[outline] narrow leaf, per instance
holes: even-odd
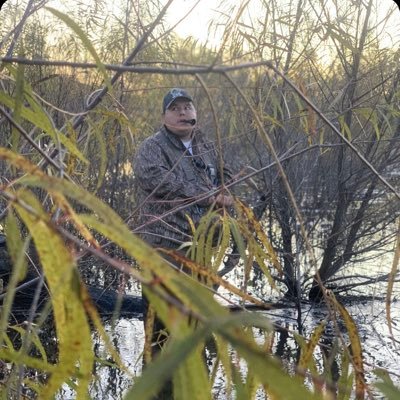
[[[88,51],[89,51],[96,63],[98,68],[102,74],[107,85],[110,90],[111,84],[104,65],[101,61],[94,47],[89,39],[85,34],[82,28],[73,20],[66,14],[59,11],[51,7],[44,7],[48,10],[61,20],[77,34]]]
[[[77,394],[79,398],[86,396],[91,377],[94,358],[90,330],[80,297],[80,287],[75,264],[73,258],[66,248],[62,239],[52,227],[48,216],[42,208],[38,200],[29,192],[19,190],[17,194],[18,199],[35,211],[35,216],[18,203],[13,205],[31,233],[49,286],[59,344],[59,363],[53,372],[49,381],[39,396],[44,399],[51,399],[68,378],[76,375],[76,367],[79,362],[79,384],[77,388]],[[79,331],[79,336],[75,335]]]

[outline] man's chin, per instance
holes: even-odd
[[[189,126],[185,126],[173,127],[167,126],[168,129],[174,134],[178,136],[185,136],[190,135],[193,129],[193,128],[190,124]]]

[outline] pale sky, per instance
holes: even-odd
[[[241,0],[200,0],[199,4],[193,10],[174,30],[175,33],[182,37],[192,36],[205,44],[207,40],[208,34],[208,25],[210,20],[217,17],[219,14],[216,10],[216,8],[227,11],[230,7],[241,4]],[[165,17],[168,26],[173,26],[199,1],[195,0],[174,0],[172,4],[169,8]],[[69,2],[61,0],[50,0],[47,5],[68,14],[68,8],[73,7],[74,1]],[[120,14],[117,10],[119,11],[125,7],[125,3],[113,1],[107,1],[103,4],[108,12]],[[213,33],[208,40],[213,44],[218,45],[220,40],[220,36],[215,39]],[[84,24],[84,21],[75,21],[80,25]],[[164,5],[167,0],[163,0]],[[221,35],[223,31],[221,28]]]
[[[225,18],[233,18],[235,11],[232,12],[232,7],[239,7],[243,0],[201,0],[189,16],[184,19],[174,30],[175,33],[182,37],[192,36],[205,44],[208,38],[208,44],[214,46],[218,47],[223,31],[223,26],[219,31],[215,36],[215,32],[208,33],[209,27],[208,27],[210,19],[221,19],[221,14],[218,10],[226,11]],[[175,0],[170,7],[165,18],[167,25],[171,27],[177,23],[197,2],[197,0]],[[388,44],[392,41],[400,40],[400,11],[397,9],[398,18],[392,18],[392,25],[385,28],[388,34]],[[382,19],[389,7],[396,3],[392,0],[376,0],[379,5],[378,10]],[[48,4],[53,7],[65,12],[65,5],[75,4],[60,0],[51,0]],[[120,2],[106,0],[104,4],[112,12],[112,7],[122,8],[124,5]],[[257,6],[258,0],[250,0],[249,4],[252,9],[251,13],[253,18],[257,18]],[[291,0],[281,0],[282,4],[289,2]],[[75,21],[79,24],[84,24],[84,21]],[[168,0],[163,0],[164,4]]]
[[[221,2],[220,0],[202,0],[186,19],[179,24],[174,31],[181,37],[192,36],[202,42],[205,43],[208,37],[208,28],[209,22],[213,17],[215,18],[220,15],[216,9]],[[167,14],[167,21],[172,25],[181,19],[191,8],[196,2],[196,0],[175,0]],[[235,4],[240,4],[242,1],[234,0],[226,0],[222,2],[222,10],[226,9]],[[209,39],[212,45],[217,45],[220,39],[219,37],[215,38],[211,35]]]
[[[188,36],[192,36],[204,43],[207,41],[208,29],[209,21],[213,18],[220,16],[218,9],[224,11],[231,9],[234,6],[238,7],[244,0],[201,0],[197,6],[188,17],[177,26],[174,31],[180,36],[184,37]],[[175,0],[171,6],[167,14],[167,20],[171,26],[181,19],[185,14],[197,1],[195,0]],[[386,30],[393,41],[400,40],[400,11],[397,7],[396,13],[398,18],[392,18],[391,24],[386,26]],[[378,19],[383,19],[387,13],[388,9],[397,3],[392,0],[376,0],[378,15]],[[212,34],[209,39],[210,44],[218,46],[223,30],[222,28],[216,37]],[[253,16],[258,17],[257,12],[257,0],[250,0],[249,4],[252,9]],[[289,2],[289,0],[281,0],[282,4]],[[233,17],[234,13],[231,13],[227,16]]]

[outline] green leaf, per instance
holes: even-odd
[[[20,113],[21,117],[25,119],[48,134],[56,145],[60,142],[65,148],[82,161],[88,164],[88,161],[71,140],[55,128],[47,115],[40,106],[36,104],[36,102],[31,99],[30,104],[32,108],[25,107],[21,107]],[[16,99],[13,98],[4,92],[0,91],[0,102],[11,109],[15,109],[17,105]]]
[[[224,215],[221,222],[222,228],[221,226],[222,236],[221,241],[216,253],[214,262],[213,267],[213,271],[216,272],[218,270],[222,263],[225,256],[226,256],[226,252],[229,246],[230,238],[229,220],[229,216],[228,215]]]
[[[23,328],[20,326],[11,326],[10,328],[18,332],[24,340],[28,340],[32,342],[35,346],[39,352],[44,362],[47,363],[47,355],[45,349],[38,336],[36,332],[32,330],[32,331],[28,332]],[[29,336],[29,338],[26,337]]]
[[[83,305],[80,296],[80,285],[75,263],[73,257],[66,248],[63,240],[58,233],[52,226],[48,216],[42,208],[40,203],[29,191],[19,190],[16,195],[20,202],[12,204],[29,230],[33,239],[48,283],[53,309],[59,347],[59,361],[48,382],[41,392],[39,397],[43,399],[51,399],[61,386],[70,377],[76,377],[79,382],[77,389],[77,398],[86,398],[89,383],[92,377],[92,370],[94,358],[90,330]],[[20,203],[29,205],[29,212]],[[76,372],[77,364],[79,373]]]
[[[19,123],[21,119],[21,108],[23,103],[24,87],[24,64],[19,64],[17,68],[16,79],[15,102],[15,107],[13,111],[13,117],[15,121]],[[11,144],[12,149],[15,151],[17,150],[20,136],[18,131],[13,125],[12,129]]]
[[[6,295],[2,305],[0,324],[0,342],[3,341],[6,334],[6,330],[15,294],[15,290],[18,283],[25,276],[27,268],[26,266],[25,251],[27,250],[29,243],[29,237],[24,241],[20,238],[18,224],[16,219],[11,209],[7,215],[5,230],[7,241],[7,246],[13,265],[12,272],[6,290]]]
[[[400,397],[400,388],[396,387],[393,382],[389,374],[386,370],[380,369],[379,368],[373,371],[382,381],[381,382],[377,382],[373,385],[375,386],[385,395],[385,399],[390,400],[398,400]]]
[[[227,397],[229,398],[229,395],[232,391],[232,382],[236,388],[237,393],[237,385],[233,382],[236,377],[234,374],[236,370],[233,368],[230,355],[230,351],[228,343],[222,339],[219,335],[214,335],[213,338],[215,342],[217,350],[217,354],[224,372]],[[218,367],[217,363],[215,367],[216,368]]]
[[[255,400],[256,393],[259,386],[259,382],[251,367],[249,367],[249,368],[246,375],[245,389],[247,397],[248,400]]]
[[[231,217],[230,222],[230,227],[233,238],[237,244],[239,253],[242,259],[243,259],[245,263],[247,259],[248,258],[246,252],[246,246],[243,237],[240,232],[237,221]]]
[[[381,136],[380,130],[379,128],[377,115],[376,110],[373,109],[369,107],[361,107],[353,110],[354,112],[355,113],[360,115],[372,125],[374,129],[376,134],[376,138],[379,140]]]
[[[333,305],[338,310],[341,315],[343,319],[348,332],[350,343],[351,344],[352,362],[354,366],[355,374],[356,395],[356,399],[363,399],[366,385],[364,377],[364,368],[362,351],[361,340],[358,331],[357,327],[353,319],[344,306],[329,292],[329,298]]]
[[[5,234],[7,239],[7,247],[8,253],[11,258],[12,263],[14,267],[12,271],[18,275],[16,277],[19,282],[25,278],[27,271],[27,261],[25,256],[25,252],[29,244],[29,238],[27,238],[25,242],[21,237],[19,223],[12,210],[10,210],[7,215],[6,222],[5,230]]]
[[[101,61],[94,47],[89,39],[85,34],[81,27],[73,20],[67,15],[51,7],[44,7],[49,11],[61,20],[76,33],[81,40],[84,45],[94,59],[96,63],[98,68],[102,74],[105,82],[109,90],[111,90],[111,83],[104,65]]]
[[[351,50],[351,52],[355,54],[359,52],[359,50],[352,44],[351,39],[350,41],[351,36],[340,28],[338,24],[333,24],[329,22],[325,22],[327,33],[344,47],[350,50]]]
[[[270,326],[266,322],[265,318],[259,315],[253,313],[238,314],[210,320],[202,327],[182,338],[170,341],[164,348],[159,357],[146,368],[131,390],[126,395],[125,400],[141,399],[142,400],[150,399],[157,394],[164,383],[173,377],[174,371],[177,371],[179,367],[183,366],[186,359],[202,345],[210,336],[212,331],[220,331],[224,329],[246,325],[258,324],[261,326]],[[177,382],[178,386],[181,383]]]
[[[391,383],[387,382],[377,382],[379,383],[375,383],[375,385],[384,395],[386,400],[396,400],[400,399],[400,389],[395,386]]]
[[[248,388],[243,382],[242,376],[240,372],[237,368],[233,368],[233,377],[232,379],[235,390],[236,399],[239,400],[247,400],[251,397],[248,391]]]
[[[135,400],[139,399],[143,400],[152,399],[159,391],[165,382],[172,378],[173,374],[189,355],[205,338],[208,329],[201,329],[191,335],[176,341],[171,341],[169,345],[165,347],[157,360],[153,362],[147,367],[129,392],[125,395],[125,400]]]
[[[106,140],[104,136],[104,125],[107,121],[103,119],[100,123],[93,126],[91,130],[94,134],[95,138],[96,138],[99,145],[99,150],[100,162],[98,170],[98,180],[96,186],[96,192],[101,186],[105,177],[107,166],[107,149]]]
[[[315,349],[318,344],[321,337],[325,330],[326,321],[322,321],[315,329],[312,334],[310,339],[305,346],[303,346],[300,357],[298,365],[298,369],[306,369],[310,364],[313,360],[313,354]]]
[[[350,128],[345,121],[345,117],[344,115],[340,115],[338,118],[338,122],[339,122],[342,133],[350,140],[352,139],[352,134]]]
[[[174,399],[179,400],[193,399],[194,400],[211,400],[211,390],[204,360],[202,353],[202,346],[197,346],[179,366],[174,373],[173,383],[174,389]]]
[[[349,374],[350,361],[350,357],[349,353],[347,349],[343,349],[341,359],[341,369],[342,371],[338,380],[337,385],[338,389],[337,400],[349,400],[352,392],[352,386],[354,379],[354,374],[352,373]]]
[[[29,356],[24,353],[17,351],[13,349],[1,348],[0,351],[0,359],[6,362],[12,362],[18,365],[27,366],[25,367],[37,369],[44,372],[48,373],[52,373],[56,371],[57,367],[42,360],[41,359]]]

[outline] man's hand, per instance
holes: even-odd
[[[231,195],[227,195],[220,193],[216,196],[212,196],[210,199],[210,204],[216,204],[216,206],[221,207],[228,207],[233,205],[233,198]]]
[[[221,194],[218,194],[215,200],[217,205],[223,207],[228,207],[233,205],[233,197],[230,195],[226,195],[219,193]]]

